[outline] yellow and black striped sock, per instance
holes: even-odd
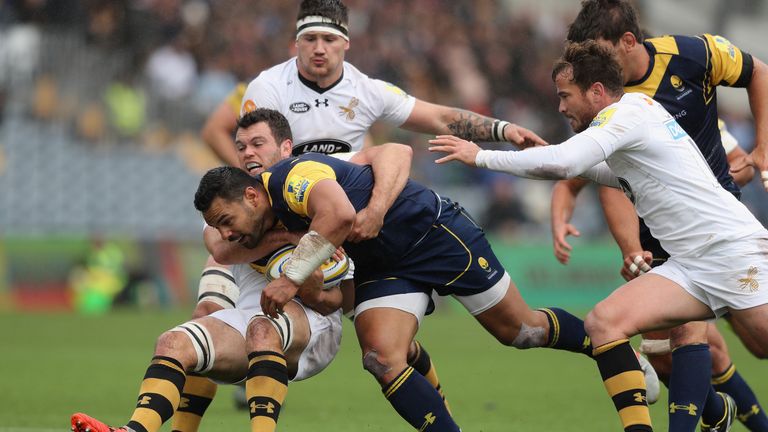
[[[257,351],[249,354],[249,367],[246,384],[246,392],[250,412],[251,432],[270,432],[275,430],[282,404],[287,394],[288,376],[287,364],[283,354],[271,351]]]
[[[217,384],[205,377],[191,374],[187,377],[181,396],[178,408],[172,419],[171,431],[176,432],[196,432],[198,429],[203,416],[206,410],[212,401],[217,391]]]
[[[646,398],[646,390],[644,376],[634,352],[627,339],[622,339],[595,348],[593,354],[599,369],[607,391],[613,402],[626,432],[647,432],[652,431],[650,416]]]
[[[157,432],[163,423],[172,417],[180,401],[180,395],[185,382],[185,373],[181,363],[171,357],[155,356],[147,370],[141,385],[136,408],[127,426],[137,432]]]
[[[416,348],[416,352],[412,359],[409,359],[408,364],[410,366],[424,377],[437,391],[440,395],[449,413],[451,412],[449,405],[442,390],[436,370],[428,353],[418,341],[414,341]]]

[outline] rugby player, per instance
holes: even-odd
[[[559,110],[567,117],[577,135],[559,145],[532,149],[522,152],[483,151],[474,143],[448,136],[431,140],[430,150],[449,153],[435,162],[443,163],[453,160],[529,178],[550,179],[570,178],[581,175],[594,181],[624,190],[670,257],[667,261],[617,289],[588,314],[585,325],[595,347],[594,354],[608,393],[612,398],[626,431],[652,431],[647,405],[642,397],[645,385],[635,356],[629,344],[629,338],[641,332],[672,327],[681,323],[718,317],[727,313],[759,343],[768,344],[768,292],[759,288],[768,282],[768,232],[738,200],[721,186],[694,141],[662,105],[642,93],[624,93],[621,68],[613,57],[613,50],[589,39],[581,43],[570,43],[552,73],[560,100]],[[733,417],[733,407],[726,405],[726,417]],[[669,411],[691,407],[671,405]]]
[[[362,349],[363,365],[381,385],[385,396],[399,414],[417,430],[457,431],[458,427],[445,406],[439,393],[407,361],[408,348],[424,316],[434,308],[430,294],[454,295],[481,324],[502,343],[519,348],[548,347],[591,354],[592,349],[581,320],[560,309],[531,310],[522,299],[516,287],[491,250],[482,230],[459,205],[410,180],[387,212],[379,236],[360,242],[347,241],[356,214],[371,196],[374,183],[369,169],[316,153],[307,153],[275,164],[256,181],[236,170],[225,168],[210,170],[202,180],[194,202],[211,227],[218,229],[221,238],[232,242],[243,238],[258,239],[279,221],[290,230],[307,230],[290,261],[286,263],[284,276],[269,284],[262,297],[263,311],[275,315],[292,296],[312,265],[335,245],[342,245],[355,263],[355,326]]]
[[[267,282],[264,273],[267,258],[253,262],[231,266],[234,283],[241,289],[234,308],[221,309],[181,325],[163,334],[158,340],[154,358],[140,391],[138,407],[128,424],[118,429],[130,432],[156,431],[174,412],[177,406],[181,409],[203,404],[208,405],[210,401],[198,396],[180,393],[190,373],[215,385],[209,378],[231,383],[244,381],[249,404],[252,431],[274,431],[287,390],[287,383],[308,378],[318,373],[328,365],[338,350],[341,338],[341,316],[342,294],[338,287],[327,290],[308,289],[322,279],[315,271],[311,280],[304,284],[298,294],[275,319],[263,315],[260,304],[260,294]],[[273,110],[259,109],[241,118],[238,136],[243,144],[238,147],[237,155],[240,167],[257,161],[261,168],[251,172],[256,176],[269,166],[291,154],[292,146],[290,127],[283,116]],[[356,153],[350,160],[355,163],[372,165],[374,173],[394,179],[390,187],[396,192],[403,188],[410,166],[410,149],[405,145],[385,144]],[[298,242],[299,234],[279,229],[257,242],[247,245],[262,250],[263,257],[285,245],[286,241]],[[107,432],[114,429],[85,414],[75,413],[71,420],[73,431]]]
[[[740,50],[723,37],[705,34],[697,37],[681,36],[666,36],[644,40],[634,8],[626,0],[591,0],[583,2],[581,11],[569,28],[568,39],[576,42],[593,39],[615,50],[617,60],[622,69],[626,92],[639,91],[653,98],[664,106],[695,141],[721,185],[737,197],[741,195],[737,184],[749,183],[754,173],[751,167],[740,170],[733,179],[729,171],[729,164],[739,164],[747,155],[735,142],[718,119],[716,89],[718,85],[746,87],[756,120],[758,140],[768,132],[768,68],[759,60]],[[722,405],[723,397],[713,397],[715,390],[729,394],[735,399],[742,422],[752,431],[768,431],[768,419],[751,389],[732,364],[725,342],[714,324],[702,323],[688,323],[670,334],[666,332],[647,334],[643,347],[650,347],[649,358],[661,376],[670,379],[670,403],[676,405]],[[639,227],[634,210],[624,194],[614,189],[601,188],[600,196],[609,226],[624,256],[623,277],[630,278],[665,261],[668,255],[641,220]],[[557,183],[553,190],[552,203],[553,240],[558,258],[567,260],[568,247],[565,236],[569,230],[566,217],[572,212],[575,196],[586,182],[579,178]],[[670,410],[670,431],[691,430],[696,418],[680,410]],[[737,332],[750,350],[761,358],[767,356],[766,349],[757,344],[736,326]],[[710,429],[712,419],[704,418],[702,430]],[[717,387],[702,386],[711,380]],[[706,343],[710,341],[711,359]]]

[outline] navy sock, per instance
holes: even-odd
[[[459,428],[448,412],[441,396],[424,377],[417,372],[415,374],[413,367],[408,367],[382,389],[385,396],[401,417],[417,430],[426,432],[433,431],[460,432]]]
[[[543,308],[538,310],[544,312],[547,317],[550,327],[548,337],[548,343],[547,347],[581,353],[591,357],[593,349],[590,339],[585,330],[583,320],[575,316],[560,308]]]
[[[759,403],[756,396],[750,387],[738,372],[732,363],[724,372],[716,376],[712,377],[712,382],[716,391],[729,394],[736,402],[738,409],[738,418],[751,432],[768,432],[768,418]]]
[[[700,418],[709,393],[712,388],[710,381],[711,369],[711,357],[708,344],[685,345],[674,350],[672,354],[672,370],[670,374],[669,395],[669,432],[688,432],[696,430]]]

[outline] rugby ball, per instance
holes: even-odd
[[[327,290],[339,285],[349,271],[349,259],[345,254],[340,262],[330,259],[320,266],[324,279],[322,289]],[[283,267],[291,256],[295,248],[295,245],[287,245],[274,253],[268,261],[264,273],[268,281],[276,280],[283,272]]]

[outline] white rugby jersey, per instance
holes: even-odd
[[[635,205],[638,215],[643,217],[653,235],[672,256],[695,256],[704,252],[705,248],[715,243],[743,238],[765,229],[746,207],[720,185],[692,139],[663,107],[651,98],[639,93],[627,93],[617,102],[603,109],[593,120],[588,129],[559,145],[536,148],[518,152],[482,151],[477,155],[476,165],[519,175],[538,178],[566,178],[582,173],[587,177],[612,186],[620,186]]]
[[[370,78],[348,63],[344,61],[342,78],[328,89],[320,89],[316,84],[301,77],[294,58],[264,71],[247,86],[241,105],[241,115],[258,107],[274,109],[286,116],[292,129],[294,145],[294,155],[310,151],[328,153],[358,151],[363,148],[365,134],[375,121],[380,120],[399,126],[405,122],[410,115],[416,99],[393,85],[383,81]]]

